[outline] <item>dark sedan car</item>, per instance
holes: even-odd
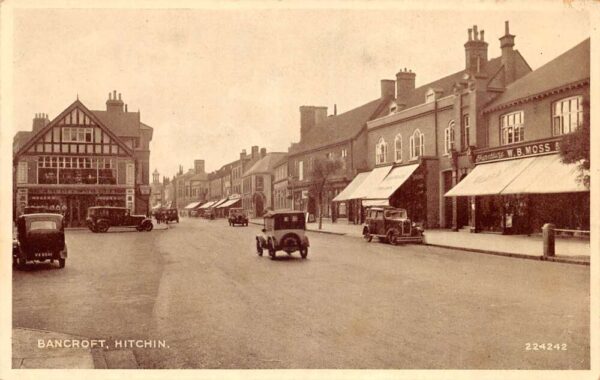
[[[37,213],[21,215],[17,220],[16,224],[17,230],[17,239],[13,243],[13,263],[20,269],[24,268],[28,261],[38,261],[42,262],[48,260],[52,261],[57,260],[60,268],[64,268],[66,263],[67,253],[67,248],[64,231],[63,216],[58,214]]]
[[[124,207],[113,207],[96,206],[88,208],[88,215],[86,221],[89,229],[93,232],[106,232],[111,226],[122,227],[133,227],[140,231],[151,231],[153,228],[152,220],[144,215],[131,215],[130,210]]]

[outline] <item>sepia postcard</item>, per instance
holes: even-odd
[[[0,379],[43,378],[179,378],[600,379],[598,233],[598,133],[590,127],[598,121],[598,32],[600,4],[589,1],[311,2],[293,1],[0,1],[0,107],[2,288]]]

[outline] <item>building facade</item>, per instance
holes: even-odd
[[[250,217],[261,217],[268,210],[274,210],[273,188],[274,168],[287,160],[287,153],[283,152],[274,152],[266,153],[266,149],[261,150],[261,158],[243,174],[242,179],[243,187],[242,202],[242,206]]]
[[[292,191],[288,187],[288,162],[287,158],[282,159],[280,163],[274,166],[273,171],[273,206],[275,210],[292,209],[292,202],[291,197]]]
[[[326,185],[324,204],[322,210],[324,217],[330,217],[334,213],[342,217],[353,218],[352,208],[347,207],[346,201],[334,204],[333,200],[350,182],[356,174],[367,169],[367,135],[366,122],[380,116],[389,102],[394,98],[394,92],[393,81],[382,80],[381,85],[381,94],[379,98],[353,109],[338,115],[336,108],[333,115],[327,115],[327,107],[300,106],[300,142],[292,144],[288,151],[288,166],[289,180],[288,187],[292,193],[292,207],[297,210],[302,210],[311,214],[316,214],[316,201],[309,192],[313,182],[311,174],[315,160],[324,158],[341,161],[341,169],[330,177]]]
[[[487,127],[484,131],[486,144],[472,153],[472,160],[475,167],[458,185],[446,195],[461,199],[470,205],[472,215],[470,227],[473,231],[487,231],[522,234],[539,233],[544,223],[553,223],[558,229],[590,230],[590,189],[578,178],[580,172],[576,166],[562,163],[559,153],[560,145],[564,137],[578,130],[585,123],[589,123],[590,81],[590,39],[587,39],[563,54],[508,86],[506,90],[484,108],[482,113]]]
[[[389,205],[406,208],[411,218],[429,228],[449,228],[458,229],[469,224],[470,213],[469,204],[465,200],[443,196],[473,168],[470,158],[472,150],[488,145],[485,122],[481,112],[486,104],[506,90],[507,86],[531,71],[530,67],[518,51],[514,49],[514,36],[510,35],[507,22],[504,36],[500,38],[501,56],[488,60],[488,44],[484,39],[484,32],[475,26],[468,30],[468,39],[464,46],[465,68],[445,77],[419,87],[415,85],[416,74],[406,68],[396,74],[396,97],[388,103],[384,115],[368,122],[367,153],[368,165],[373,174],[365,179],[365,184],[360,189],[363,206],[376,205]]]
[[[129,112],[115,90],[106,102],[106,111],[91,111],[78,99],[51,121],[43,114],[36,114],[31,132],[18,132],[13,143],[15,149],[13,161],[15,175],[14,182],[14,210],[16,215],[21,214],[27,206],[40,206],[63,213],[68,226],[84,226],[88,207],[96,205],[108,205],[126,207],[139,214],[148,214],[150,206],[149,165],[149,145],[152,138],[152,128],[140,122],[140,112]]]

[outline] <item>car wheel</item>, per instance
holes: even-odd
[[[59,268],[64,268],[66,263],[66,259],[61,258],[57,261],[59,261]]]
[[[304,248],[300,250],[300,254],[302,258],[302,259],[306,259],[306,258],[308,254],[308,247],[304,247]]]
[[[259,240],[257,238],[256,243],[256,248],[258,256],[262,256],[263,254],[263,249]]]
[[[396,231],[391,230],[387,233],[386,237],[389,244],[396,245],[398,244],[397,236],[395,232]]]
[[[25,269],[27,261],[26,259],[22,257],[18,257],[17,260],[17,268],[21,270]]]
[[[276,255],[276,251],[271,240],[269,240],[268,245],[268,249],[269,255],[271,259],[275,259]]]
[[[150,222],[146,222],[144,226],[145,227],[145,231],[149,231],[148,232],[152,231],[153,228],[153,224]]]
[[[109,227],[108,223],[104,222],[100,222],[97,226],[96,228],[98,232],[105,233],[109,228]]]

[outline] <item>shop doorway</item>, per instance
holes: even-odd
[[[457,205],[457,228],[461,228],[465,226],[469,225],[469,197],[456,197]],[[460,182],[465,178],[467,174],[465,172],[460,178]]]
[[[80,227],[85,226],[88,208],[95,205],[95,196],[91,195],[76,195],[72,196],[67,196],[67,208],[65,216],[68,226],[73,227]]]

